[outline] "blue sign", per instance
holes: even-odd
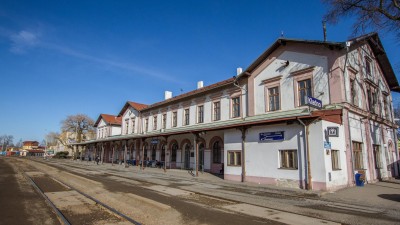
[[[327,149],[331,149],[331,142],[328,142],[324,141],[324,148]]]
[[[315,108],[320,109],[322,108],[322,101],[316,98],[314,98],[310,96],[306,96],[306,101],[307,105]]]
[[[284,131],[277,131],[275,132],[269,132],[259,133],[259,142],[264,142],[279,141],[283,141],[284,139]]]
[[[159,140],[157,139],[152,139],[151,142],[151,144],[158,144],[159,142]]]

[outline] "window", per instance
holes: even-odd
[[[227,153],[228,159],[227,164],[228,162],[228,166],[241,166],[241,151],[228,151]]]
[[[215,121],[219,121],[221,117],[220,116],[220,101],[216,101],[218,102],[214,102],[213,105],[213,120]]]
[[[372,69],[371,58],[370,60],[367,56],[365,59],[366,73],[367,76],[372,76]]]
[[[375,168],[378,169],[382,168],[382,162],[381,157],[380,146],[378,145],[373,145],[374,155],[375,164]]]
[[[131,133],[134,133],[135,131],[135,120],[136,119],[132,118],[132,128]]]
[[[176,158],[177,152],[178,147],[177,144],[174,143],[171,148],[172,153],[171,154],[171,162],[176,162]]]
[[[197,122],[199,123],[203,123],[204,121],[204,106],[202,105],[200,106],[198,106],[198,118]]]
[[[351,104],[358,106],[358,101],[356,89],[356,83],[355,79],[351,79],[350,82],[350,98]]]
[[[221,146],[220,141],[215,141],[213,145],[213,163],[221,163]]]
[[[163,114],[162,117],[162,128],[165,129],[166,129],[167,115],[168,114]]]
[[[363,164],[362,147],[362,143],[352,141],[353,149],[354,165],[356,170],[359,169],[363,169]]]
[[[176,111],[171,114],[173,114],[172,118],[173,116],[172,121],[173,121],[172,124],[173,122],[172,126],[174,127],[177,127],[177,112]]]
[[[298,82],[298,92],[299,100],[298,98],[299,106],[303,106],[306,105],[306,96],[308,96],[312,97],[311,86],[311,79],[307,79]]]
[[[375,90],[370,86],[367,87],[367,91],[368,103],[370,112],[375,113],[376,113],[377,94]]]
[[[232,98],[232,116],[233,118],[240,117],[240,97],[236,97]]]
[[[189,114],[190,110],[189,112],[189,109],[185,109],[184,112],[184,125],[189,125],[190,120],[188,119],[190,119]]]
[[[129,122],[129,121],[127,118],[125,121],[125,134],[128,134]]]
[[[384,95],[383,96],[383,104],[385,113],[384,116],[385,114],[385,119],[389,120],[390,118],[389,114],[389,110],[387,102],[388,102],[387,100],[388,96]]]
[[[147,119],[149,118],[145,119],[145,131],[148,131],[149,125],[148,127],[149,123],[149,119]]]
[[[374,90],[372,93],[372,105],[373,103],[372,107],[372,111],[376,113],[377,113],[376,107],[378,102],[378,93]]]
[[[280,161],[281,163],[280,168],[291,169],[296,169],[298,168],[297,163],[297,150],[280,150]]]
[[[280,100],[279,91],[279,87],[271,87],[273,88],[268,88],[268,100],[269,98],[268,107],[268,111],[273,111],[280,110]]]
[[[157,116],[154,116],[153,119],[153,130],[156,130],[157,128]]]
[[[331,150],[331,156],[332,170],[340,170],[340,163],[339,152],[340,154],[339,150]]]

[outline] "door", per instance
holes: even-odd
[[[202,171],[204,171],[204,145],[205,144],[201,143],[199,145],[199,169]]]
[[[185,169],[189,169],[190,167],[190,146],[187,144],[185,147],[185,160],[184,164],[185,162],[184,166],[185,164]]]

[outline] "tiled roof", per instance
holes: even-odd
[[[122,118],[118,116],[106,114],[100,114],[100,115],[95,124],[94,123],[94,127],[97,127],[101,120],[102,119],[109,125],[121,125]]]
[[[25,146],[33,146],[31,145],[38,146],[39,144],[39,142],[35,141],[24,141],[23,144]]]
[[[149,106],[148,105],[135,102],[129,101],[127,101],[123,107],[118,115],[118,116],[122,117],[124,113],[129,107],[130,106],[134,108],[135,110],[140,111],[145,108]]]
[[[44,153],[44,150],[27,150],[28,152],[33,153]]]
[[[347,41],[354,42],[354,44],[366,42],[370,45],[373,51],[377,58],[377,60],[381,67],[391,90],[393,91],[400,92],[400,87],[396,77],[390,63],[382,44],[377,33],[376,32],[363,35],[349,40]],[[326,46],[330,49],[343,50],[346,46],[346,42],[335,42],[323,41],[311,40],[297,39],[279,38],[266,50],[245,70],[239,75],[236,77],[238,78],[249,75],[261,64],[277,49],[281,46],[291,42],[294,43],[322,45]]]
[[[130,101],[126,102],[135,109],[139,111],[140,111],[145,108],[149,106],[148,105],[134,102]]]
[[[233,78],[229,78],[231,79],[224,80],[207,86],[188,92],[171,98],[160,102],[158,102],[148,106],[149,107],[142,109],[144,110],[148,110],[162,105],[180,100],[181,100],[188,97],[195,96],[193,95],[204,93],[213,89],[221,87],[229,84],[233,84],[233,83],[235,79]]]

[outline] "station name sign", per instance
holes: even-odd
[[[284,139],[284,131],[276,131],[274,132],[267,132],[259,133],[259,142],[266,142],[279,141],[283,141]]]
[[[314,98],[310,96],[306,96],[306,104],[311,107],[319,109],[322,109],[322,101],[316,98]]]

